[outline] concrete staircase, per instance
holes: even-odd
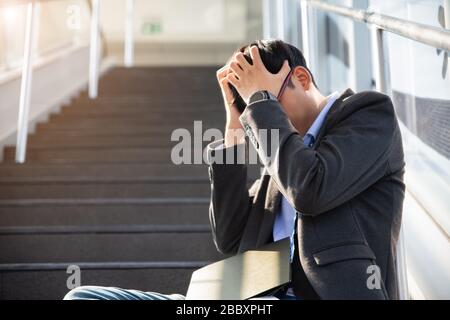
[[[185,128],[193,132],[193,120],[203,120],[203,130],[213,127],[223,129],[224,113],[220,93],[215,80],[215,67],[154,67],[150,68],[115,68],[103,76],[100,82],[99,99],[91,100],[83,93],[59,113],[51,115],[49,121],[38,125],[36,133],[29,136],[26,165],[14,164],[14,147],[5,147],[4,160],[0,167],[0,299],[61,299],[67,291],[67,266],[74,264],[81,268],[81,285],[114,286],[166,293],[185,293],[193,270],[213,261],[223,258],[216,250],[212,241],[208,217],[209,194],[210,190],[206,165],[173,165],[170,158],[172,146],[177,143],[170,141],[172,131],[177,128]]]

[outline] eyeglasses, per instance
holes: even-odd
[[[277,100],[280,101],[280,99],[284,92],[289,82],[290,78],[291,77],[293,73],[293,69],[291,69],[285,79],[279,92],[277,96]]]

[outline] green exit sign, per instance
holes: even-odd
[[[142,33],[145,35],[150,35],[161,34],[162,32],[162,26],[160,22],[144,22],[142,26]]]

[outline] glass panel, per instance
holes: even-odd
[[[70,46],[88,40],[90,16],[89,8],[86,1],[55,1],[43,2],[38,9],[39,15],[39,24],[38,28],[39,32],[37,50],[40,55],[44,54],[60,48]]]
[[[327,15],[325,17],[326,42],[325,44],[327,59],[327,74],[329,75],[328,80],[329,82],[327,86],[332,91],[337,90],[341,92],[348,88],[350,84],[349,73],[350,69],[349,52],[349,39],[348,35],[351,34],[350,30],[352,25],[350,20],[334,15]]]
[[[6,70],[14,67],[20,65],[22,58],[23,52],[24,36],[26,20],[26,7],[22,4],[17,6],[4,6],[0,7],[0,47],[1,53],[0,55],[1,59],[0,61],[1,69]]]
[[[408,129],[422,141],[448,159],[450,159],[450,76],[448,72],[448,53],[401,37],[393,34],[388,34],[388,39],[393,95],[398,116]],[[403,6],[397,4],[394,11],[396,15],[409,20],[439,26],[438,16],[441,1],[419,1],[411,5],[402,1]]]
[[[397,115],[404,126],[402,133],[404,141],[406,164],[406,181],[408,190],[423,207],[446,234],[450,236],[450,203],[448,197],[450,193],[450,77],[448,67],[448,54],[429,46],[403,38],[394,34],[386,33],[389,56],[392,93],[393,100]],[[397,16],[412,21],[426,23],[435,26],[439,26],[438,18],[441,5],[441,1],[419,1],[412,3],[400,2],[395,4],[387,5],[382,9],[393,13]]]

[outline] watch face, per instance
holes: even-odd
[[[266,95],[265,95],[264,91],[259,91],[255,93],[250,97],[250,101],[249,102],[251,103],[266,99]]]

